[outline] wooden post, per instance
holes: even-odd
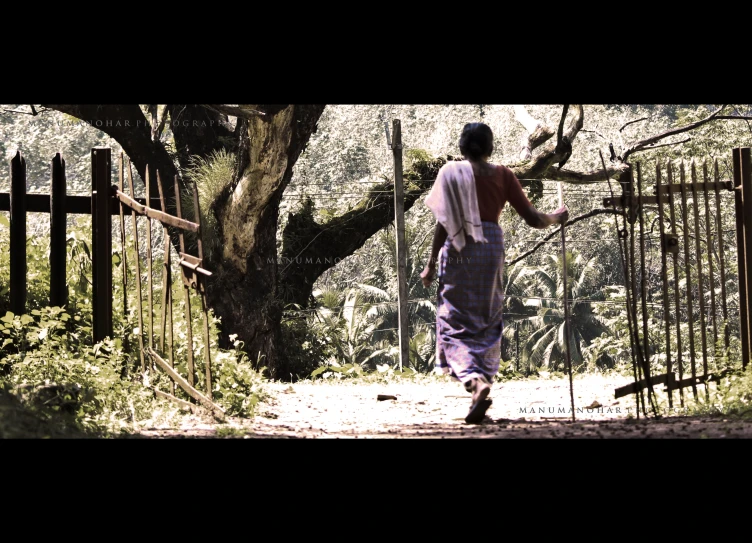
[[[65,162],[58,152],[52,161],[50,208],[50,306],[64,307],[67,303],[66,260],[66,213],[65,209],[66,187]]]
[[[26,314],[27,281],[26,224],[27,201],[26,196],[26,162],[18,150],[11,162],[10,218],[10,310],[16,315]]]
[[[403,148],[401,136],[401,123],[396,118],[393,122],[393,142],[392,146],[394,158],[394,174],[395,232],[398,286],[398,303],[400,370],[409,365],[409,337],[408,298],[406,262],[406,249],[404,215],[403,164]]]
[[[100,147],[92,149],[92,249],[93,287],[93,337],[95,344],[107,337],[112,337],[112,222],[111,185],[111,149]]]
[[[740,149],[738,163],[742,188],[743,204],[745,277],[739,276],[739,283],[746,282],[746,295],[743,300],[740,296],[740,306],[746,314],[747,327],[742,333],[748,337],[747,348],[747,356],[742,361],[744,369],[749,362],[750,352],[752,345],[752,322],[749,295],[752,290],[752,163],[751,154],[752,148],[745,147]]]

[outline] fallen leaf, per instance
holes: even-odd
[[[378,402],[379,401],[390,400],[397,400],[397,397],[392,395],[386,395],[380,394],[377,397]]]

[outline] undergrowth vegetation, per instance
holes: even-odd
[[[137,432],[144,427],[176,424],[186,413],[179,403],[155,394],[158,389],[186,402],[191,400],[187,393],[173,383],[165,372],[149,363],[149,355],[144,355],[145,371],[141,365],[140,342],[148,348],[147,329],[153,327],[155,348],[168,349],[172,343],[174,370],[187,376],[187,323],[181,283],[173,283],[174,306],[172,328],[167,327],[163,338],[161,327],[161,302],[155,302],[155,311],[150,324],[146,300],[142,301],[142,320],[145,330],[139,328],[137,295],[132,287],[123,298],[123,283],[113,280],[113,337],[97,343],[92,342],[91,260],[86,221],[79,221],[68,228],[68,302],[65,308],[48,306],[49,286],[49,238],[41,236],[27,240],[28,283],[27,314],[17,315],[9,311],[9,255],[7,251],[0,252],[0,360],[0,387],[3,396],[34,415],[36,421],[48,421],[60,430],[91,435],[112,436]],[[217,321],[210,313],[209,331],[212,380],[212,400],[231,417],[253,417],[258,403],[267,397],[261,361],[249,361],[238,341],[232,350],[219,349]],[[202,334],[203,318],[198,300],[193,300],[191,319],[196,390],[206,393],[205,353]],[[131,249],[124,260],[118,249],[113,252],[113,267],[116,280],[126,262],[132,285],[135,272],[135,252]],[[155,301],[161,300],[161,267],[154,266]],[[0,227],[0,246],[7,247],[9,229]],[[0,435],[13,433],[0,425]]]

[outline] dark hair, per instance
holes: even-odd
[[[493,133],[490,127],[483,123],[476,122],[474,123],[468,123],[464,126],[459,142],[459,147],[462,155],[469,159],[478,160],[484,157],[492,155],[493,149]]]

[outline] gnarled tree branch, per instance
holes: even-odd
[[[557,228],[535,244],[534,247],[524,253],[516,258],[506,263],[505,266],[511,266],[519,262],[532,254],[542,247],[547,241],[560,234],[561,228]],[[596,209],[578,216],[566,222],[565,227],[567,227],[580,221],[601,214],[611,214],[622,215],[624,214],[623,210],[605,209]]]
[[[720,114],[727,106],[725,103],[709,115],[704,119],[678,128],[672,129],[657,135],[638,141],[627,148],[623,155],[623,159],[625,163],[630,155],[667,137],[692,130],[707,123],[717,119]]]
[[[516,118],[522,124],[526,131],[521,140],[521,149],[519,159],[523,161],[528,160],[532,157],[532,150],[538,147],[544,143],[554,135],[553,130],[540,121],[533,118],[523,105],[515,105],[514,108]]]
[[[631,124],[634,124],[648,119],[648,117],[644,117],[637,119],[626,122],[623,126],[619,128],[619,132],[622,132],[625,128]]]

